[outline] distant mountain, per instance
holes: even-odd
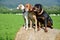
[[[37,3],[39,3],[43,5],[44,6],[60,6],[60,0],[0,0],[0,6],[3,5],[9,8],[15,8],[20,4],[24,4],[29,3],[33,5]]]

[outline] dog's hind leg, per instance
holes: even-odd
[[[47,20],[45,18],[45,30],[43,31],[48,32],[47,27]]]
[[[47,26],[52,29],[53,29],[52,25],[53,25],[51,21],[48,21],[48,22]]]

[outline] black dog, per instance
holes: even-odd
[[[47,12],[42,9],[42,5],[40,4],[35,4],[33,10],[34,8],[34,13],[35,11],[36,15],[38,22],[41,22],[39,23],[44,24],[45,28],[45,32],[47,32],[47,27],[51,27],[49,28],[53,29],[52,25],[53,27],[53,22],[51,18],[47,13]]]

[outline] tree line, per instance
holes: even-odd
[[[0,7],[0,14],[11,14],[22,13],[22,11],[20,10],[15,9],[11,9],[4,7]],[[44,10],[49,14],[60,14],[60,7],[58,6],[53,6],[51,7],[43,7]]]

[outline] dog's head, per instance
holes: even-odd
[[[25,8],[23,4],[19,4],[21,5],[18,5],[17,9],[24,10]]]
[[[42,9],[42,5],[40,4],[35,4],[33,8],[34,11],[39,13],[39,11],[40,13]]]
[[[28,4],[25,5],[25,10],[28,11],[32,11],[32,5],[28,3]]]

